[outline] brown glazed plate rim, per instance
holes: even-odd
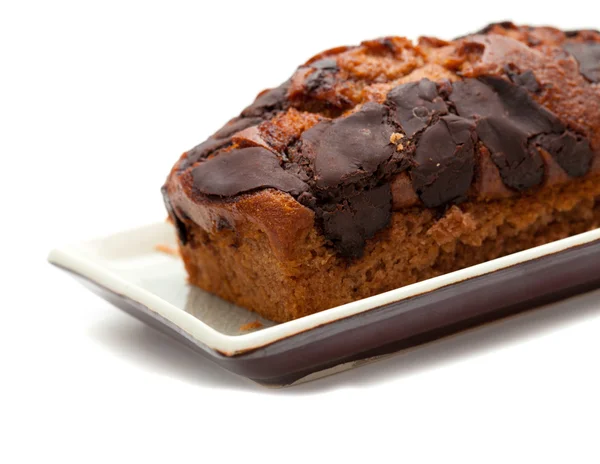
[[[600,241],[600,228],[590,231],[420,282],[368,298],[343,305],[292,321],[265,328],[261,330],[240,335],[230,335],[220,332],[189,313],[116,273],[110,267],[110,262],[121,259],[120,250],[125,254],[132,252],[123,243],[132,244],[149,252],[155,252],[155,246],[167,237],[174,244],[174,235],[170,224],[160,222],[98,239],[60,247],[51,251],[48,257],[49,262],[83,279],[98,289],[105,291],[144,312],[160,324],[164,325],[181,336],[197,348],[212,356],[230,358],[253,352],[257,355],[257,350],[317,328],[332,325],[350,317],[391,306],[397,306],[404,301],[450,287],[462,282],[517,266],[572,249]],[[106,256],[105,249],[110,249],[110,253]],[[116,301],[109,300],[120,307]]]

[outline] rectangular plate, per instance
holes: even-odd
[[[591,231],[324,311],[289,322],[276,324],[188,284],[182,262],[179,258],[157,250],[157,245],[176,247],[174,232],[168,223],[158,223],[104,238],[52,250],[49,261],[81,278],[86,285],[116,306],[169,334],[231,371],[265,385],[278,386],[287,385],[353,367],[365,361],[429,341],[546,303],[600,287],[600,229]],[[263,326],[248,333],[240,327],[257,320]]]

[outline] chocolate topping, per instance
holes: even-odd
[[[222,139],[210,138],[193,148],[187,152],[185,158],[183,158],[179,164],[178,169],[180,172],[185,170],[200,160],[205,158],[212,153],[226,146],[231,142],[228,138]]]
[[[332,241],[334,245],[343,256],[358,257],[362,254],[366,239],[370,238],[377,232],[388,225],[391,215],[391,209],[392,197],[389,183],[371,190],[366,190],[334,207],[332,211],[322,211],[323,230],[327,238]]]
[[[476,139],[474,132],[475,127],[474,123],[466,119],[453,115],[445,115],[424,131],[417,146],[414,159],[416,166],[412,168],[411,175],[414,188],[425,205],[429,207],[436,207],[449,203],[465,200],[472,181],[474,168],[474,150]]]
[[[188,232],[185,223],[181,220],[173,207],[168,195],[168,190],[166,184],[161,188],[161,192],[165,206],[170,217],[174,225],[180,242],[185,246],[188,242]]]
[[[536,148],[529,143],[531,138],[542,133],[562,132],[565,128],[554,115],[532,100],[525,88],[514,85],[503,79],[495,77],[483,77],[479,79],[467,79],[454,83],[450,98],[460,116],[475,118],[477,134],[491,153],[492,159],[499,169],[505,185],[518,190],[523,190],[540,184],[544,176],[544,163]]]
[[[578,177],[585,175],[589,170],[592,161],[593,155],[589,142],[581,136],[570,131],[566,131],[561,134],[542,134],[533,141],[552,155],[552,156],[560,166],[569,176]]]
[[[407,136],[411,136],[427,127],[435,114],[446,114],[448,111],[446,104],[440,95],[436,84],[427,79],[422,80],[401,85],[391,90],[387,96],[387,101],[395,108],[394,117],[395,121],[402,127]]]
[[[582,75],[591,82],[596,83],[600,82],[600,42],[585,42],[581,43],[577,42],[573,42],[569,43],[566,43],[563,47],[566,51],[573,55],[579,64]]]
[[[407,167],[409,163],[405,156],[392,141],[396,129],[389,121],[389,107],[371,102],[365,104],[357,111],[345,117],[334,120],[322,121],[303,133],[296,152],[291,156],[292,167],[302,168],[313,193],[305,193],[297,199],[314,210],[326,238],[330,240],[341,255],[355,257],[360,255],[366,239],[385,226],[390,218],[392,201],[389,181],[393,172],[399,172]]]
[[[587,29],[580,29],[576,30],[570,30],[564,31],[565,36],[568,38],[573,38],[583,34],[587,34],[600,35],[600,31],[599,30]]]
[[[287,82],[276,88],[267,90],[260,94],[252,104],[242,111],[241,115],[244,117],[264,117],[266,114],[281,110],[287,106],[287,93],[289,84]]]
[[[287,105],[287,90],[289,85],[287,82],[276,88],[264,91],[258,95],[253,104],[242,111],[241,115],[231,120],[205,141],[187,152],[185,159],[181,160],[178,169],[180,172],[185,170],[197,162],[226,147],[232,143],[232,137],[239,132],[250,127],[260,124],[263,120],[271,115],[284,109]]]
[[[491,23],[482,29],[474,33],[475,34],[486,34],[492,31],[497,27],[505,29],[514,29],[516,28],[515,24],[511,21],[501,21],[503,22]]]
[[[539,84],[535,77],[534,73],[530,70],[526,71],[522,73],[516,72],[509,67],[505,67],[506,72],[511,81],[515,84],[523,87],[531,93],[538,93],[541,89]]]
[[[314,175],[316,187],[320,189],[330,188],[368,176],[377,170],[380,164],[392,157],[396,152],[396,147],[389,140],[395,129],[387,123],[387,108],[383,105],[372,103],[367,103],[358,111],[346,117],[331,121],[323,121],[305,132],[301,137],[303,154],[314,167]]]
[[[332,88],[335,82],[335,74],[338,70],[337,63],[334,59],[326,58],[314,62],[310,64],[310,67],[315,69],[312,73],[308,75],[304,83],[306,93],[310,94],[319,91],[328,90]]]
[[[335,59],[329,58],[324,58],[310,63],[310,67],[318,69],[326,70],[330,70],[334,71],[338,69],[337,63]]]
[[[230,121],[212,136],[217,139],[223,139],[228,138],[232,136],[238,132],[243,130],[249,127],[257,125],[262,122],[262,118],[254,117],[250,117],[246,118],[242,117],[237,117]]]
[[[292,78],[288,98],[293,106],[304,111],[335,117],[341,115],[344,110],[353,106],[351,101],[343,94],[336,90],[344,81],[341,77],[340,71],[336,59],[328,57],[319,59],[299,68]]]
[[[283,169],[280,164],[279,158],[272,152],[260,147],[251,147],[233,150],[202,162],[192,169],[193,189],[196,194],[214,195],[224,197],[228,197],[260,188],[271,187],[295,195],[307,190],[308,186],[298,178]]]

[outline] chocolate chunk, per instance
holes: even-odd
[[[216,229],[217,231],[226,230],[233,230],[233,227],[226,218],[222,217],[219,217],[216,223]]]
[[[335,84],[335,77],[330,71],[326,70],[316,69],[315,71],[308,75],[304,83],[304,88],[307,94],[311,94],[320,91],[326,91],[332,89]]]
[[[252,104],[242,111],[241,115],[244,117],[262,117],[266,114],[284,109],[287,105],[287,94],[289,83],[287,82],[276,88],[268,90],[260,94]]]
[[[479,80],[467,79],[454,83],[450,98],[460,116],[475,118],[477,135],[490,151],[492,159],[499,169],[504,184],[519,191],[541,184],[544,174],[544,165],[541,157],[535,148],[528,143],[531,138],[542,133],[562,133],[565,128],[555,116],[532,99],[525,88],[514,85],[503,79],[495,77],[483,77]]]
[[[308,75],[304,83],[304,88],[308,95],[309,94],[316,93],[320,91],[327,91],[333,88],[336,81],[335,74],[338,70],[337,62],[333,59],[329,58],[325,58],[314,62],[309,65],[310,68],[314,68],[314,71]]]
[[[231,136],[242,130],[246,129],[255,125],[260,124],[262,118],[252,117],[245,118],[243,117],[238,117],[231,120],[208,139],[187,152],[186,158],[181,161],[178,170],[182,171],[188,168],[200,160],[205,158],[218,150],[223,148],[231,144]]]
[[[450,114],[442,117],[435,123],[426,129],[421,136],[416,149],[414,160],[416,164],[410,172],[414,189],[427,207],[437,207],[452,202],[458,202],[466,199],[473,177],[475,160],[474,155],[474,149],[476,141],[475,132],[475,125],[473,121]]]
[[[336,71],[338,68],[336,60],[331,58],[325,58],[312,62],[309,66],[309,67],[317,69],[321,69],[333,71]]]
[[[564,32],[566,37],[569,38],[573,38],[578,36],[581,34],[600,34],[600,30],[589,29],[585,29],[583,30],[568,30]]]
[[[504,21],[496,23],[491,23],[482,29],[473,34],[473,35],[478,34],[486,34],[490,32],[497,27],[500,27],[504,29],[515,29],[517,28],[513,22],[509,21]]]
[[[400,125],[409,138],[429,125],[434,115],[439,114],[446,114],[448,109],[442,97],[439,93],[436,84],[426,78],[422,80],[401,85],[391,90],[387,96],[387,102],[395,109],[392,113],[396,123]]]
[[[398,48],[392,37],[384,37],[376,39],[365,41],[361,44],[376,52],[380,52],[382,51],[394,53],[398,53]]]
[[[301,137],[302,147],[302,154],[314,168],[316,186],[321,189],[333,188],[345,182],[350,182],[368,176],[377,170],[380,165],[396,153],[396,147],[390,143],[390,137],[394,130],[387,122],[387,107],[376,103],[367,103],[358,111],[346,117],[330,121],[324,121],[319,123],[303,133]]]
[[[592,162],[593,154],[591,147],[588,141],[583,137],[570,131],[566,131],[561,134],[543,134],[537,137],[534,142],[551,154],[556,161],[567,174],[572,177],[579,177],[584,175],[588,172]]]
[[[168,193],[167,187],[165,184],[161,189],[163,200],[167,211],[175,227],[179,240],[183,246],[188,243],[188,233],[187,228],[185,224],[177,215],[175,211],[169,198]]]
[[[564,31],[566,37],[568,38],[572,38],[577,37],[580,31],[578,30],[568,30]]]
[[[280,111],[285,107],[287,100],[287,93],[288,83],[285,83],[281,86],[264,92],[257,97],[254,103],[245,109],[240,116],[231,120],[208,139],[187,152],[187,157],[179,164],[179,170],[183,171],[202,159],[206,158],[211,154],[231,144],[231,137],[238,132],[261,123],[265,115],[275,111]]]
[[[237,117],[230,121],[218,131],[213,135],[213,138],[220,139],[228,138],[236,133],[249,127],[257,125],[262,122],[262,118],[254,117],[245,118],[243,117]]]
[[[522,191],[541,184],[544,177],[544,164],[542,158],[536,150],[529,146],[526,135],[523,131],[510,120],[502,118],[486,118],[477,123],[477,134],[491,153],[491,158],[499,169],[503,181],[506,186]]]
[[[564,44],[563,48],[572,55],[578,61],[581,73],[589,82],[596,83],[600,82],[600,42],[585,42],[581,43],[574,42]]]
[[[461,116],[477,116],[491,118],[506,118],[523,127],[524,131],[533,134],[541,132],[562,131],[564,127],[555,115],[533,100],[525,88],[514,85],[502,78],[490,76],[485,76],[478,79],[467,79],[453,84],[453,90],[450,98]],[[457,97],[462,90],[462,98]]]
[[[193,179],[193,190],[197,194],[215,195],[225,197],[232,196],[255,189],[272,187],[291,194],[298,195],[309,187],[298,178],[283,169],[280,164],[278,157],[272,152],[260,147],[251,147],[249,148],[235,149],[230,152],[222,153],[201,163],[191,171]]]
[[[539,84],[533,72],[530,70],[520,73],[514,71],[507,67],[505,69],[510,80],[515,84],[523,87],[532,93],[538,93],[541,89]]]
[[[299,151],[293,158],[306,172],[313,172],[315,189],[312,194],[307,192],[297,198],[300,202],[314,209],[325,236],[342,256],[356,257],[361,255],[366,240],[388,224],[391,213],[391,191],[389,183],[375,187],[377,180],[404,162],[409,163],[390,141],[395,128],[387,123],[389,114],[386,106],[375,103],[367,103],[358,111],[346,117],[331,121],[322,121],[302,134],[299,145]]]
[[[208,138],[207,140],[188,151],[185,158],[180,163],[178,169],[179,171],[183,171],[200,160],[205,158],[216,151],[230,144],[230,139],[226,138],[222,139]]]
[[[326,237],[331,240],[340,254],[347,257],[361,257],[366,240],[374,236],[376,232],[386,227],[391,217],[391,209],[392,199],[390,185],[386,184],[376,188],[364,191],[355,196],[344,201],[340,205],[335,205],[331,211],[322,211],[323,229]]]

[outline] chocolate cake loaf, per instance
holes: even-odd
[[[183,154],[172,170],[163,189],[166,206],[178,233],[181,252],[191,283],[275,321],[286,321],[588,230],[600,226],[600,32],[587,30],[573,31],[499,23],[450,42],[424,36],[415,43],[401,37],[389,37],[325,51],[308,60],[282,86],[260,93],[254,102],[204,142]]]

